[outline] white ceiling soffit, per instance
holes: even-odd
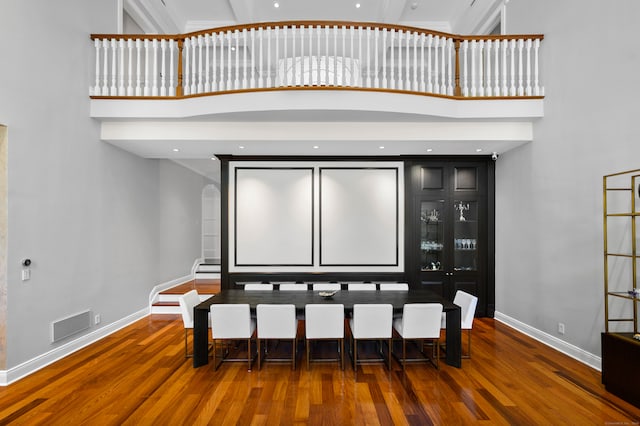
[[[505,0],[307,0],[278,0],[279,7],[274,7],[275,0],[124,0],[124,9],[146,33],[183,33],[223,26],[261,22],[297,20],[331,20],[365,22],[380,22],[413,26],[455,33],[465,33],[481,27],[481,21],[488,18]]]

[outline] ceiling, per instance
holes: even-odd
[[[496,11],[504,4],[504,0],[256,0],[124,0],[124,7],[129,19],[125,20],[124,32],[167,33],[184,33],[223,26],[260,22],[299,20],[329,20],[390,23],[424,28],[458,34],[486,33],[496,22]],[[134,140],[108,141],[129,151],[148,158],[168,158],[203,175],[216,180],[219,175],[219,166],[210,153],[229,153],[245,156],[244,146],[255,155],[290,155],[304,149],[305,155],[397,155],[423,153],[428,149],[434,154],[448,155],[452,154],[487,155],[494,151],[502,152],[524,142],[502,141],[489,138],[473,140],[438,140],[407,135],[404,140],[381,141],[374,129],[364,133],[372,136],[366,140],[309,137],[293,141],[291,136],[281,129],[281,137],[242,139],[216,140],[201,140],[176,139],[148,141]],[[272,112],[267,109],[262,112],[256,110],[196,117],[199,126],[206,130],[207,123],[220,123],[236,127],[244,122],[244,127],[258,129],[264,122],[276,127],[280,124],[308,123],[312,133],[324,134],[323,128],[340,128],[341,123],[358,123],[361,129],[367,127],[367,122],[398,128],[404,123],[413,123],[415,129],[440,123],[450,127],[456,121],[420,114],[383,112],[386,108],[371,108],[380,112],[351,110],[297,111],[293,110]],[[165,157],[154,152],[159,146],[169,152]],[[190,118],[182,118],[179,122],[186,124]]]
[[[408,25],[418,22],[422,27],[451,32],[466,14],[482,10],[504,0],[315,0],[125,0],[125,9],[140,25],[145,32],[181,33],[223,26],[259,22],[297,20],[328,20],[395,23]]]

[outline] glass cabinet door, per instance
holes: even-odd
[[[444,231],[444,200],[437,201],[425,201],[421,202],[420,213],[420,259],[422,271],[440,271],[443,267]]]
[[[478,267],[478,201],[466,201],[456,200],[454,203],[454,271],[476,271]]]

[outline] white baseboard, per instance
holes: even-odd
[[[496,311],[494,316],[496,320],[529,336],[536,340],[561,352],[601,372],[602,364],[601,357],[592,354],[574,345],[570,344],[547,333],[541,331],[519,321],[506,315]]]
[[[149,308],[157,301],[158,301],[158,297],[159,293],[163,291],[181,284],[195,279],[195,272],[190,275],[186,275],[182,277],[157,285],[151,290],[149,297]]]
[[[0,386],[6,386],[19,380],[95,342],[131,324],[136,321],[149,315],[149,308],[145,308],[119,320],[80,337],[74,340],[36,357],[8,370],[0,370]]]

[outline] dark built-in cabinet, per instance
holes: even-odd
[[[407,272],[414,286],[431,290],[452,300],[456,291],[461,290],[478,296],[477,316],[493,316],[495,307],[493,277],[494,254],[493,233],[494,214],[493,205],[494,183],[493,179],[494,165],[491,159],[456,159],[438,161],[414,160],[406,166],[407,179],[406,220],[408,230],[406,238],[407,250]]]

